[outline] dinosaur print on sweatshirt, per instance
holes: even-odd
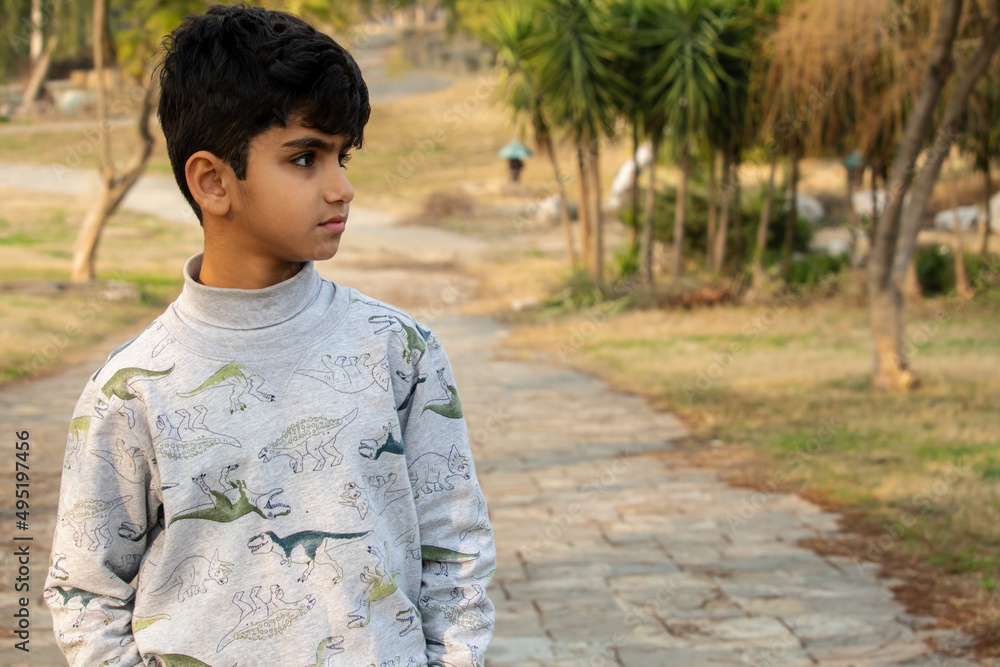
[[[384,476],[364,476],[361,483],[349,482],[345,487],[345,492],[341,494],[340,504],[356,508],[359,512],[361,519],[364,520],[371,509],[376,515],[381,515],[390,504],[404,497],[410,493],[410,489],[404,487],[394,488],[398,478],[394,472]]]
[[[419,385],[425,383],[427,379],[427,375],[419,375],[414,377],[414,378],[407,395],[396,409],[398,412],[406,409],[409,405]],[[409,381],[406,377],[403,379]]]
[[[243,399],[248,396],[253,398],[262,403],[274,402],[275,398],[273,394],[264,392],[262,388],[265,383],[262,377],[252,372],[244,365],[234,361],[227,364],[214,373],[199,386],[187,392],[178,392],[177,395],[183,398],[190,398],[217,389],[229,390],[229,410],[230,414],[245,410],[247,406]]]
[[[424,407],[422,412],[431,411],[444,417],[451,419],[461,419],[463,415],[461,403],[456,387],[448,384],[445,378],[445,369],[437,369],[438,380],[445,393],[443,398],[430,399]]]
[[[114,614],[101,608],[99,601],[105,599],[117,602],[123,602],[109,597],[71,587],[60,587],[47,588],[44,596],[48,604],[58,604],[61,608],[74,611],[78,609],[79,613],[71,627],[78,628],[89,612],[98,612],[104,616],[105,625],[110,624],[114,619]],[[91,608],[93,602],[99,603]]]
[[[91,423],[91,416],[81,416],[72,419],[70,423],[69,434],[66,454],[64,460],[64,468],[71,471],[73,463],[79,464],[80,460],[80,455],[84,448],[88,435]]]
[[[344,457],[334,446],[334,442],[343,428],[354,421],[358,413],[358,407],[338,419],[329,419],[322,417],[313,417],[300,420],[283,431],[281,436],[261,449],[258,458],[267,463],[275,458],[285,456],[291,459],[290,466],[295,474],[303,471],[305,457],[309,456],[316,461],[313,471],[323,470],[327,463],[327,457],[331,458],[330,467],[338,466]]]
[[[103,419],[107,413],[117,414],[126,417],[130,429],[135,427],[135,417],[134,410],[127,404],[133,400],[142,401],[133,383],[144,380],[150,381],[158,379],[170,374],[174,369],[174,365],[169,368],[161,371],[154,371],[133,367],[123,368],[115,372],[112,376],[101,388],[104,399],[98,397],[95,402],[95,413],[98,418]]]
[[[422,545],[420,549],[422,558],[424,562],[424,570],[430,569],[432,563],[438,564],[438,571],[433,574],[437,575],[448,576],[448,563],[462,563],[474,561],[480,557],[480,553],[465,553],[441,547],[430,545]]]
[[[421,597],[419,603],[421,607],[436,611],[445,617],[452,625],[459,626],[468,630],[492,630],[493,624],[487,612],[484,607],[487,600],[483,587],[477,584],[466,587],[461,586],[453,588],[449,600],[442,600],[427,596]]]
[[[372,439],[363,439],[359,446],[359,453],[364,457],[373,460],[377,460],[383,454],[389,454],[404,455],[403,441],[397,441],[393,435],[393,426],[391,421],[389,424],[383,427],[384,435],[380,440]]]
[[[203,662],[193,657],[181,654],[156,655],[157,664],[163,667],[212,667],[207,663]],[[238,664],[236,664],[230,667],[238,667]]]
[[[377,547],[369,546],[367,551],[376,557],[377,561],[374,567],[366,565],[360,577],[362,582],[367,584],[361,598],[359,607],[348,615],[348,628],[360,628],[368,625],[371,617],[371,605],[390,596],[398,590],[397,578],[401,576],[401,572],[397,570],[391,571],[385,565],[385,556]]]
[[[150,591],[148,595],[156,597],[176,593],[177,601],[181,603],[197,594],[208,592],[207,583],[213,581],[220,586],[228,583],[228,575],[232,573],[235,564],[220,560],[218,548],[211,559],[198,555],[189,556],[178,563],[165,581]]]
[[[475,521],[470,525],[462,529],[458,536],[462,540],[467,538],[469,534],[478,531],[484,531],[488,533],[492,531],[489,519],[487,507],[485,499],[480,489],[476,489],[476,499],[477,513]]]
[[[90,448],[89,453],[108,463],[117,475],[134,484],[140,484],[146,480],[148,473],[147,459],[143,451],[137,446],[126,446],[124,439],[116,438],[114,450],[106,450],[95,448]]]
[[[168,621],[172,618],[167,614],[162,614],[150,617],[138,617],[133,614],[131,625],[132,632],[134,634],[151,626],[157,622],[164,621]]]
[[[384,354],[378,361],[371,361],[371,354],[365,353],[359,356],[339,356],[335,359],[330,355],[323,355],[321,362],[326,370],[312,370],[306,369],[294,371],[298,374],[318,380],[340,393],[355,394],[375,385],[379,386],[383,391],[388,391],[390,380],[388,363]]]
[[[275,584],[270,587],[270,594],[267,600],[262,599],[259,594],[261,586],[254,586],[245,600],[245,591],[238,591],[233,598],[233,603],[240,609],[240,618],[235,627],[222,638],[216,652],[220,652],[233,642],[239,640],[264,641],[275,637],[285,632],[294,622],[307,614],[315,606],[317,599],[309,593],[295,602],[285,602],[284,592],[279,585]]]
[[[414,367],[427,350],[426,340],[420,333],[415,326],[411,327],[398,315],[386,314],[371,315],[367,320],[376,327],[373,332],[376,335],[387,333],[392,333],[398,338],[402,347],[402,360]]]
[[[315,663],[305,667],[338,667],[338,659],[335,657],[345,652],[344,644],[344,636],[332,636],[324,639],[320,642],[317,648],[316,659]]]
[[[185,408],[174,411],[182,418],[177,427],[173,425],[166,415],[161,414],[156,418],[157,433],[153,438],[153,447],[159,457],[172,460],[193,458],[217,446],[243,447],[237,439],[211,430],[205,425],[205,419],[208,409],[204,406],[198,405],[193,408],[197,414],[193,419]]]
[[[298,579],[299,582],[305,582],[317,564],[331,566],[334,570],[333,584],[339,583],[343,578],[343,570],[331,554],[332,550],[360,540],[369,535],[371,531],[348,533],[332,533],[317,531],[305,531],[294,533],[283,538],[277,536],[274,532],[267,531],[249,539],[248,546],[250,552],[256,555],[274,553],[278,555],[280,564],[290,566],[297,563],[306,566]]]
[[[78,548],[83,546],[83,537],[89,539],[88,550],[95,551],[100,547],[102,538],[104,542],[103,548],[111,547],[112,537],[108,529],[111,513],[116,509],[132,499],[132,496],[123,496],[113,500],[93,499],[79,501],[63,514],[61,525],[71,527],[74,533],[74,543]]]
[[[185,510],[170,520],[171,525],[177,521],[188,519],[201,519],[223,523],[231,522],[252,513],[266,519],[272,519],[289,514],[291,510],[288,506],[276,501],[276,497],[284,492],[282,488],[276,488],[263,493],[255,493],[247,489],[245,481],[228,479],[230,473],[239,468],[238,463],[222,469],[219,480],[222,491],[217,491],[209,487],[204,473],[191,479],[212,502],[212,506],[202,505]]]
[[[457,447],[453,445],[447,457],[435,452],[427,452],[416,458],[408,468],[410,484],[414,491],[413,498],[419,498],[421,494],[427,494],[437,491],[452,490],[456,488],[448,480],[457,477],[467,480],[471,478],[471,468],[468,457],[461,454]]]
[[[49,567],[50,567],[48,574],[49,578],[60,581],[65,581],[69,579],[69,574],[62,566],[62,561],[67,559],[67,555],[62,553],[53,553],[50,557]]]

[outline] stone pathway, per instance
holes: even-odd
[[[505,331],[489,319],[455,315],[463,284],[437,274],[418,296],[411,292],[401,304],[423,316],[443,340],[456,372],[499,550],[499,567],[490,593],[498,608],[496,634],[486,667],[583,666],[654,667],[712,665],[962,666],[976,663],[933,653],[924,640],[941,635],[917,629],[925,619],[910,618],[868,565],[822,557],[795,545],[795,541],[836,531],[836,517],[792,495],[774,494],[762,502],[751,491],[730,487],[708,471],[677,466],[669,443],[685,432],[673,416],[654,411],[641,399],[611,391],[599,380],[570,370],[495,358],[494,352]],[[63,665],[51,635],[51,621],[40,597],[55,514],[66,427],[82,385],[117,341],[109,341],[89,357],[52,376],[0,388],[0,413],[5,431],[31,430],[32,500],[32,652],[27,656],[12,648],[13,578],[16,567],[9,547],[0,552],[0,619],[0,665]],[[378,271],[351,270],[351,282],[365,291],[368,274],[376,297],[391,298],[406,272],[389,281]],[[320,268],[325,275],[343,274],[334,261]],[[12,520],[3,520],[3,543],[9,546]],[[6,491],[0,504],[9,518],[13,499]],[[6,471],[2,483],[11,489],[11,472]]]
[[[498,607],[496,636],[487,658],[487,667],[586,666],[660,667],[714,665],[959,666],[977,663],[933,653],[924,640],[956,640],[954,636],[916,629],[931,619],[910,618],[868,564],[819,555],[795,545],[798,540],[836,533],[838,518],[791,494],[769,494],[764,501],[752,491],[731,487],[708,470],[679,467],[669,442],[685,432],[672,416],[652,410],[642,399],[610,391],[601,381],[570,370],[484,358],[504,331],[486,319],[450,318],[434,324],[454,364],[473,439],[477,469],[487,498],[499,552],[499,565],[491,596]]]

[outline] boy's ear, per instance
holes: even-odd
[[[231,179],[226,178],[229,165],[214,154],[205,150],[200,150],[191,155],[188,159],[185,166],[185,174],[188,187],[193,197],[203,211],[217,217],[223,217],[228,213],[231,206],[230,195],[226,186]]]

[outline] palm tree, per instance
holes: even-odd
[[[639,228],[638,189],[640,172],[639,163],[639,149],[642,124],[642,93],[646,67],[650,54],[634,46],[628,57],[616,65],[616,69],[624,75],[628,85],[627,90],[623,90],[623,96],[615,101],[617,111],[631,129],[633,169],[631,189],[631,207],[633,224],[630,230],[629,249],[633,252],[637,250]],[[615,0],[609,7],[609,24],[617,34],[615,38],[622,43],[634,45],[645,13],[645,6],[649,0]]]
[[[717,230],[711,236],[707,251],[709,268],[717,272],[721,270],[725,260],[728,228],[734,195],[739,189],[739,164],[741,152],[752,136],[753,124],[749,122],[748,105],[753,49],[760,23],[757,8],[752,5],[739,5],[735,11],[720,11],[719,39],[721,44],[718,60],[726,76],[720,78],[720,96],[718,106],[711,110],[707,127],[707,138],[713,150],[718,150],[723,154],[722,177],[722,201]],[[735,222],[739,220],[740,213],[737,202]]]
[[[649,5],[649,20],[638,41],[640,45],[658,47],[660,52],[648,68],[644,99],[647,135],[653,143],[654,159],[668,126],[673,136],[681,172],[675,211],[672,276],[676,281],[682,273],[687,184],[690,179],[692,146],[704,140],[711,115],[719,112],[724,94],[721,87],[731,80],[721,61],[730,49],[720,37],[726,22],[710,0],[671,0]],[[651,196],[647,195],[647,216],[652,213]],[[655,182],[655,168],[650,170],[651,184]]]
[[[593,0],[541,0],[539,7],[546,25],[525,40],[524,51],[531,64],[554,125],[564,129],[573,141],[577,149],[581,203],[581,231],[585,262],[595,283],[599,286],[603,283],[603,234],[599,194],[591,191],[600,185],[594,181],[598,174],[599,142],[614,132],[614,101],[623,97],[628,89],[628,81],[612,65],[629,58],[629,46],[615,41],[609,33],[610,19],[603,4]],[[590,202],[596,193],[597,207]]]
[[[502,74],[500,89],[504,103],[513,113],[515,119],[526,119],[532,128],[537,151],[549,157],[553,170],[559,198],[560,216],[566,238],[567,254],[571,268],[576,270],[577,260],[567,203],[565,185],[553,143],[551,129],[543,103],[544,98],[537,77],[524,53],[524,45],[537,28],[537,15],[530,5],[520,2],[511,2],[503,5],[492,5],[487,8],[488,17],[476,32],[480,39],[497,52]]]

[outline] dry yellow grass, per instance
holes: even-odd
[[[105,232],[98,261],[99,285],[77,288],[67,284],[76,231],[87,204],[78,198],[48,194],[44,196],[0,187],[4,208],[0,218],[0,285],[4,306],[0,313],[0,382],[50,371],[69,355],[117,331],[155,317],[180,288],[180,270],[185,260],[201,248],[201,229],[191,225],[164,224],[150,217],[125,211],[112,217]]]

